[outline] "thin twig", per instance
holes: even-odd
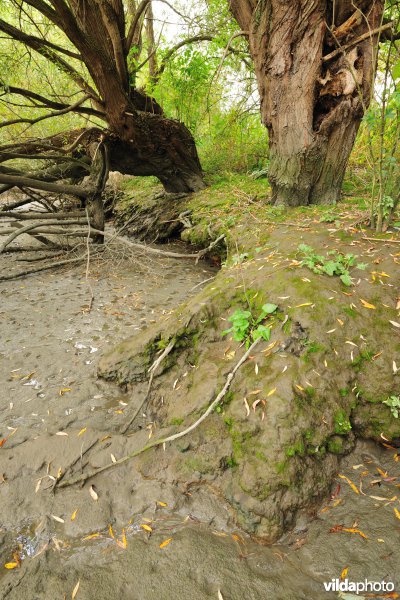
[[[370,237],[362,237],[361,239],[363,240],[376,242],[389,243],[400,244],[400,240],[395,240],[378,238]]]
[[[85,474],[81,474],[68,480],[63,481],[58,487],[63,488],[79,483],[85,482],[96,475],[109,469],[124,463],[140,455],[150,449],[179,439],[187,435],[199,426],[214,410],[228,392],[236,373],[262,339],[258,338],[248,349],[233,369],[228,375],[224,386],[218,395],[211,403],[201,417],[186,429],[167,437],[156,440],[126,456],[116,461],[99,468],[91,471]]]
[[[145,404],[150,394],[151,389],[155,373],[158,368],[163,360],[168,356],[175,346],[176,340],[173,338],[168,345],[164,350],[161,355],[157,358],[148,370],[150,374],[147,390],[145,396],[143,400],[137,408],[130,420],[121,428],[121,433],[125,434],[128,430]]]
[[[0,275],[0,281],[8,281],[34,273],[59,267],[68,264],[76,262],[80,262],[86,259],[86,253],[84,255],[48,264],[33,268],[28,269],[24,271],[18,273],[6,275]]]
[[[92,232],[103,234],[106,239],[110,239],[118,241],[130,247],[144,251],[149,253],[172,258],[195,258],[197,262],[221,241],[226,238],[225,234],[221,235],[216,239],[206,248],[201,250],[197,253],[191,254],[178,253],[166,251],[146,245],[133,242],[127,239],[114,234],[109,234],[103,231],[92,228]]]
[[[367,32],[343,46],[342,46],[329,54],[321,58],[323,62],[328,62],[332,60],[342,53],[344,54],[346,50],[363,41],[388,29],[392,28],[393,23],[389,23],[377,28]]]

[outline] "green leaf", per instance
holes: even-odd
[[[233,328],[229,328],[229,329],[223,331],[221,335],[223,336],[227,335],[233,331]]]
[[[327,275],[332,276],[334,275],[337,270],[338,266],[338,265],[336,262],[332,261],[327,261],[324,266],[323,269],[323,270]]]
[[[259,325],[256,330],[253,331],[252,336],[254,341],[255,341],[260,338],[262,338],[266,341],[270,340],[271,333],[271,329],[270,327],[266,327],[263,325]]]
[[[400,79],[400,59],[394,66],[392,72],[392,76],[394,80],[396,80]]]
[[[356,266],[357,269],[364,270],[368,267],[368,263],[358,263]]]
[[[263,313],[267,314],[271,314],[275,312],[277,310],[278,306],[274,304],[270,303],[267,303],[263,305],[262,308]]]
[[[352,280],[349,273],[348,272],[343,274],[340,277],[340,279],[344,285],[349,286],[353,285],[352,284]]]

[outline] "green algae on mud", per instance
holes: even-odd
[[[147,411],[149,418],[161,432],[183,429],[195,421],[221,389],[228,374],[243,352],[237,343],[221,336],[234,309],[258,310],[266,301],[276,304],[287,323],[276,320],[271,341],[275,344],[272,349],[265,343],[239,371],[231,388],[231,398],[189,437],[184,457],[177,447],[168,447],[163,458],[163,476],[168,480],[191,477],[199,482],[209,481],[216,494],[227,501],[234,512],[237,524],[257,538],[272,542],[293,525],[302,512],[318,505],[328,490],[339,463],[339,458],[352,450],[358,437],[397,442],[400,437],[400,419],[395,419],[382,400],[399,392],[399,384],[392,367],[393,361],[399,362],[399,342],[391,322],[397,319],[395,282],[399,263],[383,244],[372,245],[350,230],[342,231],[316,221],[314,208],[309,210],[307,223],[303,219],[289,225],[282,223],[282,213],[259,202],[254,204],[238,199],[235,220],[228,226],[229,210],[215,208],[213,220],[206,226],[212,201],[208,190],[187,199],[192,221],[180,235],[186,240],[207,246],[211,234],[227,233],[227,265],[206,288],[167,318],[111,351],[100,363],[99,374],[103,377],[134,385],[134,381],[125,375],[139,363],[144,375],[148,366],[148,348],[161,338],[166,345],[173,338],[182,340],[155,378]],[[304,241],[321,254],[329,250],[355,254],[368,265],[366,271],[352,271],[355,286],[345,287],[338,278],[315,274],[300,266],[297,248]],[[148,455],[139,459],[154,476],[157,470]],[[275,223],[270,223],[275,211],[278,216]],[[237,256],[240,260],[229,261],[229,256]],[[170,428],[178,419],[182,425]],[[193,362],[194,340],[196,358]]]

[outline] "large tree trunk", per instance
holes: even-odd
[[[248,31],[250,48],[254,63],[261,101],[262,122],[268,127],[270,144],[270,158],[269,177],[275,203],[291,206],[335,203],[339,198],[347,164],[362,117],[369,104],[376,62],[378,35],[373,34],[343,51],[339,49],[331,58],[326,57],[338,48],[348,45],[368,31],[373,31],[381,25],[384,1],[380,0],[358,1],[338,0],[334,3],[326,0],[262,0],[231,0],[231,9],[242,29]]]
[[[110,168],[126,174],[144,176],[156,176],[162,183],[166,191],[174,193],[199,191],[205,187],[202,175],[202,170],[193,138],[191,134],[184,124],[164,117],[160,115],[135,111],[135,114],[126,112],[123,126],[112,128],[109,145],[110,149]]]

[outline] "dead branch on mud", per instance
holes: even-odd
[[[21,272],[7,275],[0,275],[0,281],[7,281],[42,271],[51,269],[63,266],[69,264],[80,262],[86,260],[86,252],[84,255],[50,263],[36,267],[29,268]]]
[[[185,259],[190,258],[196,258],[196,263],[220,242],[226,238],[224,233],[217,238],[207,247],[194,254],[177,253],[163,250],[135,242],[133,242],[116,234],[110,234],[92,228],[92,232],[103,234],[106,240],[113,241],[117,241],[132,248],[144,251],[148,253],[171,258],[181,258]]]
[[[51,226],[52,225],[59,226],[60,222],[56,219],[52,220],[48,220],[44,222],[29,223],[29,224],[19,229],[16,229],[0,246],[0,254],[3,253],[7,246],[15,239],[20,235],[24,233],[27,233],[35,229]],[[71,225],[78,225],[82,224],[82,221],[75,219],[76,220],[62,221],[62,224],[66,226]],[[46,233],[51,233],[51,231],[46,231]]]
[[[218,405],[228,392],[236,373],[251,354],[254,349],[260,342],[263,338],[258,338],[248,349],[229,374],[222,389],[215,399],[210,403],[206,411],[202,414],[200,418],[187,428],[170,436],[156,440],[126,456],[116,461],[97,469],[94,469],[85,474],[81,474],[68,480],[65,480],[55,487],[64,488],[79,483],[83,483],[100,473],[124,463],[142,454],[150,449],[179,439],[187,435],[197,428],[213,411]]]

